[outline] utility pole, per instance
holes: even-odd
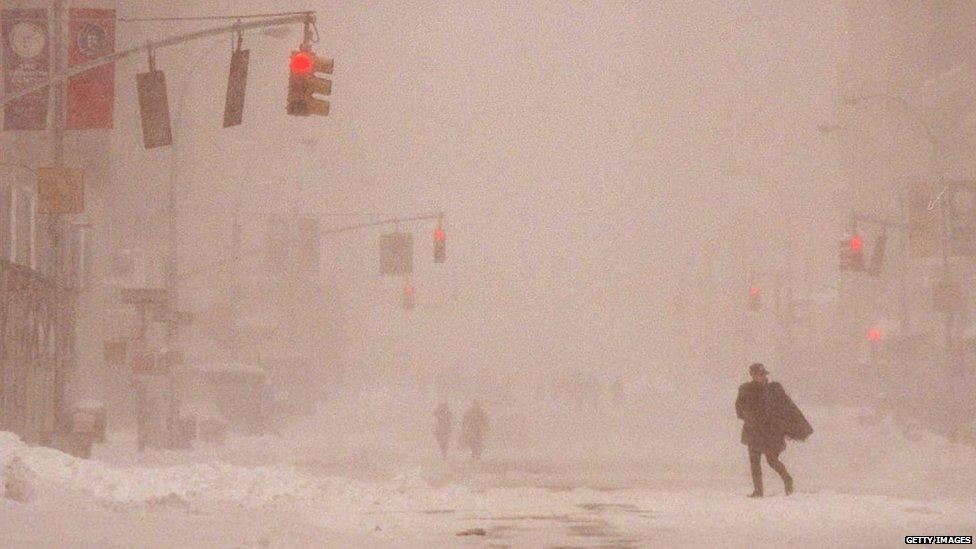
[[[55,167],[62,167],[64,163],[64,136],[65,118],[64,81],[58,81],[51,88],[52,103],[51,134],[53,163]],[[64,0],[54,0],[52,8],[50,30],[52,42],[51,55],[53,73],[58,74],[63,71],[66,54],[63,19],[64,13]],[[63,288],[61,243],[62,237],[60,214],[49,214],[48,223],[50,246],[50,278],[56,293]],[[73,355],[74,338],[70,337],[70,348],[64,349],[56,343],[54,347],[55,379],[54,388],[54,417],[56,424],[65,419],[63,415],[64,411],[63,370]],[[58,322],[64,324],[58,328],[72,330],[71,320],[59,317]],[[68,306],[69,314],[73,314],[74,306]]]
[[[943,231],[942,254],[942,266],[944,283],[952,287],[951,282],[951,267],[949,258],[951,243],[951,237],[948,218],[949,214],[948,202],[949,198],[942,195],[947,191],[942,170],[939,172],[939,187],[942,191],[941,198],[941,206]],[[953,335],[955,308],[950,306],[944,311],[944,326],[945,366],[947,371],[952,367],[953,353]],[[934,207],[934,203],[929,205],[930,208]]]
[[[241,216],[242,197],[239,191],[235,193],[233,215],[232,246],[231,258],[232,262],[230,271],[231,313],[232,322],[231,353],[232,359],[236,361],[240,358],[239,345],[241,340],[239,332],[239,317],[241,312],[240,303],[242,293],[240,280],[242,235]]]
[[[945,171],[947,160],[942,143],[936,136],[926,116],[917,108],[909,102],[899,97],[885,93],[876,94],[853,97],[846,100],[847,105],[856,106],[870,100],[877,100],[886,101],[897,105],[905,112],[915,119],[923,130],[931,145],[930,164],[932,175],[938,179],[940,192],[928,205],[928,209],[932,211],[941,200],[942,224],[943,233],[942,244],[942,276],[944,281],[948,283],[952,274],[950,258],[950,238],[948,220],[949,209],[947,203],[948,198],[944,196],[948,189],[945,179]],[[948,310],[944,313],[943,324],[943,332],[945,352],[944,365],[948,368],[951,363],[951,357],[953,349],[954,311]],[[903,328],[908,329],[908,300],[907,295],[903,298],[904,307],[903,320]]]

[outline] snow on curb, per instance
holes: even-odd
[[[28,446],[12,433],[0,432],[0,485],[6,485],[10,473],[18,471],[15,485],[24,490],[24,485],[40,481],[61,489],[81,493],[100,502],[123,505],[149,505],[159,503],[188,503],[204,499],[236,502],[247,507],[260,506],[284,497],[300,496],[313,487],[310,479],[292,470],[261,467],[253,468],[238,467],[220,463],[199,463],[161,468],[111,468],[100,462],[76,458],[51,448]]]
[[[12,433],[0,431],[0,488],[12,481],[18,492],[5,495],[26,500],[39,484],[57,491],[79,493],[100,503],[116,507],[148,506],[162,504],[188,505],[210,502],[231,502],[249,508],[284,502],[299,502],[326,508],[351,512],[373,508],[381,502],[397,504],[404,508],[421,508],[432,502],[445,502],[470,495],[470,490],[462,486],[448,486],[434,490],[429,487],[419,470],[399,475],[386,483],[365,483],[350,479],[334,477],[313,477],[287,467],[242,467],[219,462],[198,462],[190,464],[149,468],[135,466],[115,468],[98,461],[77,458],[50,448],[29,446]]]

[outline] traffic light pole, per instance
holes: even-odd
[[[239,21],[233,24],[177,35],[157,41],[151,41],[146,44],[97,58],[89,62],[77,65],[63,70],[56,64],[52,75],[43,80],[25,87],[15,92],[9,92],[0,99],[0,107],[34,92],[63,82],[71,77],[101,66],[106,65],[139,53],[154,51],[173,46],[218,35],[231,33],[235,34],[247,30],[258,29],[293,24],[314,24],[315,14],[309,11],[293,15],[262,18],[248,22]]]
[[[334,229],[327,231],[323,231],[323,235],[339,234],[365,228],[387,225],[391,224],[396,225],[409,222],[435,219],[443,221],[444,215],[443,211],[435,214],[428,214],[406,218],[392,218],[371,222],[367,222]]]
[[[900,283],[902,292],[901,307],[901,329],[903,337],[908,337],[910,326],[910,309],[908,303],[907,273],[908,269],[908,248],[906,244],[904,247],[906,253],[905,262],[901,269],[901,278]],[[854,213],[853,220],[856,223],[862,223],[878,225],[887,228],[896,228],[907,232],[910,228],[909,224],[869,215]]]
[[[64,166],[65,88],[63,81],[58,81],[51,88],[53,114],[51,129],[53,160],[54,167]],[[73,362],[75,339],[72,335],[68,349],[55,343],[54,350],[55,366],[54,370],[55,382],[54,407],[55,421],[64,423],[61,428],[72,428],[67,422],[66,410],[64,410],[64,370]],[[61,72],[67,57],[63,24],[63,16],[65,9],[64,0],[54,0],[52,7],[53,20],[51,27],[52,66],[53,72]],[[62,271],[62,219],[60,214],[50,213],[48,220],[48,226],[51,250],[51,278],[57,290],[64,290]],[[64,297],[70,304],[68,310],[70,315],[75,316],[74,296],[69,296],[66,291]],[[62,328],[75,332],[74,319],[66,319],[66,325]]]
[[[405,223],[416,221],[435,220],[443,220],[446,216],[444,212],[433,213],[403,218],[391,218],[345,226],[321,232],[320,235],[334,235],[366,228]],[[232,257],[208,263],[179,274],[178,279],[181,280],[197,276],[223,266],[236,260]],[[264,246],[249,247],[245,251],[237,250],[238,262],[245,254],[249,256],[255,254],[260,253],[264,250]]]
[[[946,282],[950,281],[951,269],[949,257],[950,237],[948,229],[948,206],[943,197],[947,189],[944,173],[945,158],[941,143],[923,113],[911,103],[897,96],[885,93],[860,96],[852,98],[847,101],[849,105],[858,105],[870,100],[886,101],[897,105],[912,116],[925,132],[931,146],[930,166],[933,174],[939,181],[940,192],[928,205],[928,210],[934,209],[938,202],[942,201],[941,205],[943,229],[942,250],[942,265],[943,277]],[[953,349],[954,312],[947,309],[944,314],[944,326],[945,366],[949,366]]]

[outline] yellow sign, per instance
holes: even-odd
[[[58,167],[47,167],[37,169],[38,212],[42,214],[76,214],[84,212],[84,175],[82,171]]]

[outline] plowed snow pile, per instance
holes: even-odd
[[[307,491],[311,484],[308,478],[291,470],[265,467],[247,468],[217,463],[199,463],[161,468],[111,468],[100,462],[76,458],[49,448],[28,446],[15,435],[0,431],[0,482],[3,486],[9,472],[19,468],[26,469],[41,483],[83,494],[101,502],[125,505],[141,505],[164,502],[189,503],[202,498],[237,502],[245,506],[259,506],[279,498],[300,495]]]

